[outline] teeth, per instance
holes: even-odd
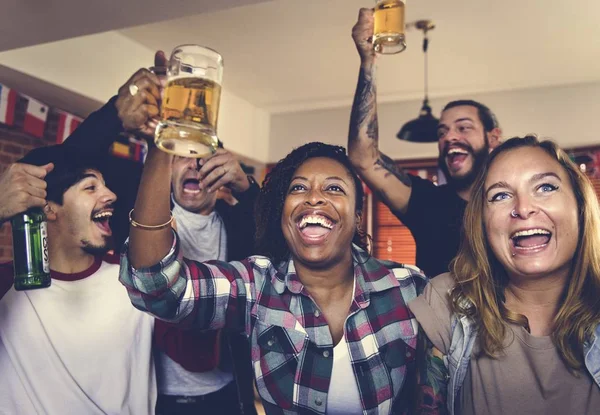
[[[93,216],[93,219],[99,219],[108,218],[112,217],[113,213],[110,211],[106,211],[97,214]]]
[[[456,154],[467,154],[469,153],[461,149],[457,148],[451,148],[448,152],[449,155]]]
[[[307,215],[302,218],[299,225],[300,229],[302,229],[309,225],[318,225],[324,227],[328,229],[332,229],[333,225],[329,220],[322,216],[316,215]]]
[[[531,229],[529,230],[518,231],[512,235],[512,238],[528,236],[539,235],[550,235],[550,232],[546,230],[542,229]]]

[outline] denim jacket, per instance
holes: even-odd
[[[448,414],[453,415],[456,413],[456,403],[469,366],[474,345],[477,338],[477,328],[475,322],[471,319],[465,316],[458,316],[455,314],[452,319],[452,333],[451,344],[447,354],[444,358],[444,362],[449,372],[448,380],[447,395],[447,402]],[[589,340],[584,345],[584,358],[586,368],[594,380],[598,387],[600,387],[600,325],[598,325]]]

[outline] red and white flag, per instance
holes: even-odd
[[[5,86],[0,84],[0,123],[8,125],[14,125],[15,112],[16,104],[18,95],[16,91]]]
[[[79,126],[83,120],[78,117],[66,112],[60,111],[59,113],[56,138],[56,143],[60,144],[66,140],[75,130]]]
[[[45,124],[47,119],[49,107],[32,98],[27,97],[28,100],[27,109],[23,126],[23,131],[38,138],[43,138],[44,134]]]

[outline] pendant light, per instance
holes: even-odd
[[[422,31],[424,35],[423,42],[424,64],[424,88],[425,92],[423,104],[419,114],[418,118],[410,121],[403,125],[397,136],[398,139],[414,142],[435,142],[438,140],[437,135],[437,129],[439,120],[432,115],[432,111],[428,99],[428,42],[427,32],[436,28],[431,20],[420,20],[407,25],[407,27],[413,26]]]

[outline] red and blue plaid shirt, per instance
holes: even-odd
[[[251,341],[253,367],[260,395],[267,414],[325,414],[333,360],[333,342],[326,320],[298,278],[292,259],[276,267],[268,258],[256,256],[237,262],[218,262],[200,263],[184,259],[175,237],[171,251],[158,265],[143,269],[132,269],[127,258],[127,243],[121,258],[120,280],[127,288],[133,305],[161,319],[200,329],[228,329],[244,331]],[[345,326],[345,336],[353,370],[359,391],[364,414],[392,414],[404,412],[413,396],[416,370],[415,353],[417,338],[417,323],[406,304],[421,292],[425,284],[425,277],[414,267],[375,260],[358,247],[352,246],[356,281],[355,294]]]

